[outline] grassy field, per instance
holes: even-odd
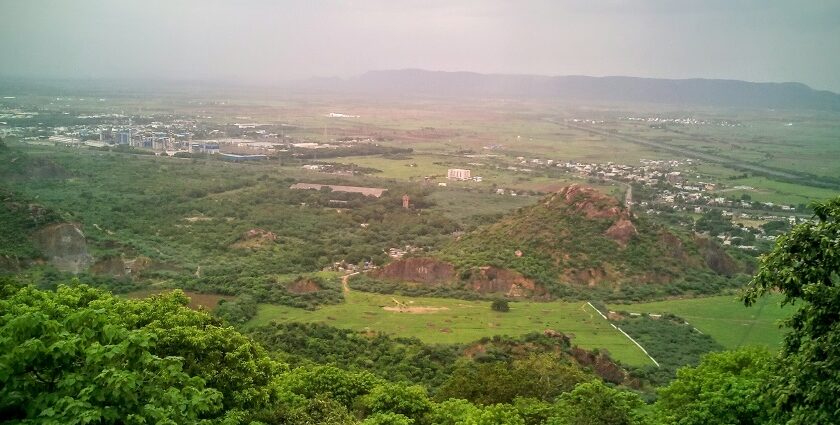
[[[415,153],[404,159],[393,159],[380,156],[354,156],[330,159],[330,161],[378,169],[382,171],[373,175],[373,177],[415,182],[423,182],[426,176],[434,177],[429,184],[446,183],[447,187],[471,190],[482,190],[492,193],[494,188],[513,189],[519,191],[531,191],[550,192],[575,183],[583,183],[597,188],[605,193],[613,193],[617,187],[608,183],[600,184],[593,184],[574,174],[547,175],[546,170],[537,168],[530,171],[516,171],[505,169],[512,164],[520,168],[530,167],[508,160],[501,160],[490,158],[470,158],[453,155],[431,155]],[[449,168],[464,168],[472,170],[472,176],[481,176],[484,182],[464,181],[450,181],[445,178]]]
[[[432,210],[439,212],[454,220],[461,221],[477,214],[486,214],[505,213],[535,203],[540,198],[533,196],[517,196],[490,194],[483,192],[473,192],[454,189],[450,190],[437,190],[428,197],[435,205]]]
[[[722,183],[727,188],[716,191],[715,196],[721,196],[733,198],[739,198],[744,194],[749,195],[752,200],[762,202],[772,202],[778,204],[797,205],[819,199],[825,199],[837,196],[837,191],[829,189],[806,186],[778,181],[759,176],[739,177],[745,173],[710,163],[705,163],[685,169],[689,181],[693,183],[711,181]],[[737,186],[749,186],[753,189],[733,189]]]
[[[390,178],[408,181],[423,181],[424,176],[446,176],[447,168],[455,168],[444,165],[439,165],[448,158],[423,155],[411,155],[409,159],[394,159],[384,158],[380,156],[353,156],[340,158],[330,159],[331,161],[348,164],[355,164],[359,166],[379,169],[383,172],[376,174],[377,177]]]
[[[735,190],[725,195],[739,197],[744,193],[749,194],[753,200],[764,202],[773,202],[777,204],[781,204],[796,205],[800,203],[806,204],[815,199],[827,199],[837,196],[838,192],[834,190],[811,187],[771,180],[763,177],[753,177],[731,180],[727,183],[731,186],[750,186],[755,188],[755,190]]]
[[[551,329],[573,335],[573,343],[588,349],[607,349],[614,358],[628,364],[645,365],[650,362],[644,354],[626,338],[613,328],[592,309],[581,302],[552,302],[548,303],[526,302],[511,303],[511,310],[507,314],[491,311],[489,301],[468,301],[452,299],[395,297],[410,308],[425,307],[439,308],[425,313],[389,311],[382,307],[397,307],[392,296],[352,291],[346,294],[346,303],[323,307],[314,311],[271,305],[261,305],[258,314],[248,325],[255,326],[275,321],[282,322],[315,322],[356,330],[373,330],[406,337],[416,337],[427,343],[468,343],[482,338],[500,334],[514,336]]]
[[[427,343],[466,343],[494,335],[514,336],[551,329],[573,335],[574,343],[588,349],[607,349],[615,359],[631,365],[646,365],[650,362],[640,350],[583,302],[513,302],[509,313],[500,313],[490,310],[488,301],[469,301],[453,299],[401,297],[352,291],[346,294],[346,303],[328,306],[313,311],[267,304],[260,305],[258,314],[247,326],[256,326],[272,322],[313,322],[360,331],[372,330],[405,337],[416,337]],[[791,308],[779,308],[780,296],[768,296],[760,299],[757,305],[747,309],[732,295],[695,299],[675,300],[627,305],[610,305],[610,310],[654,314],[671,313],[681,317],[728,349],[746,345],[763,345],[775,350],[779,345],[783,334],[777,323],[790,314]],[[404,303],[407,309],[420,311],[399,311],[394,299]]]
[[[732,349],[745,345],[764,345],[773,349],[778,348],[783,332],[778,326],[778,322],[792,313],[793,307],[780,308],[779,303],[782,297],[774,295],[761,298],[756,305],[748,308],[733,296],[721,296],[693,299],[674,300],[628,305],[610,305],[610,310],[637,313],[650,313],[654,314],[671,313],[683,318],[702,332],[711,336],[727,349]]]

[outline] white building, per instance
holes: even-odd
[[[468,169],[449,169],[447,175],[447,179],[452,180],[467,180],[471,179],[471,171]]]

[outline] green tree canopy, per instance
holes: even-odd
[[[200,416],[216,413],[222,408],[222,393],[214,389],[206,388],[204,380],[185,373],[183,358],[161,355],[157,352],[158,336],[146,329],[130,329],[112,307],[111,297],[88,287],[59,287],[55,293],[25,288],[0,301],[0,395],[0,416],[19,420],[36,419],[42,423],[66,424],[89,423],[195,423]]]
[[[775,420],[795,424],[840,423],[840,320],[840,233],[840,197],[829,201],[813,203],[811,207],[815,214],[815,221],[797,225],[787,234],[779,237],[773,250],[760,258],[759,270],[752,280],[743,299],[747,305],[753,304],[758,296],[771,291],[780,291],[784,296],[783,304],[801,303],[800,307],[784,324],[789,330],[785,337],[781,356],[773,375],[767,397],[774,404]]]
[[[558,399],[556,409],[557,415],[549,419],[547,424],[552,425],[630,425],[644,423],[637,410],[643,403],[640,397],[634,393],[609,387],[602,382],[595,380],[577,385],[573,391],[561,395]]]
[[[494,300],[491,304],[491,308],[493,311],[502,312],[507,312],[510,310],[509,303],[507,300]]]
[[[678,369],[676,380],[660,390],[656,406],[664,423],[685,425],[742,424],[766,424],[768,407],[761,397],[762,388],[769,375],[774,356],[767,349],[754,347],[739,350],[708,354],[702,360],[698,366]]]
[[[528,357],[510,362],[493,362],[485,363],[463,362],[453,372],[449,380],[444,384],[436,395],[437,399],[461,398],[480,404],[488,404],[509,403],[517,397],[530,397],[545,401],[553,401],[555,397],[564,392],[570,391],[579,383],[587,381],[593,378],[576,365],[556,355],[550,354],[533,354]]]
[[[384,384],[376,387],[367,395],[363,398],[362,402],[367,409],[374,413],[386,413],[391,412],[403,415],[412,419],[418,419],[431,408],[431,403],[427,395],[425,388],[417,385],[409,386],[401,384]]]

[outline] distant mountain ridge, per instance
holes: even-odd
[[[806,109],[840,111],[840,94],[827,91],[815,90],[801,83],[759,83],[735,80],[709,79],[667,79],[613,76],[604,77],[519,75],[505,74],[484,74],[469,72],[430,71],[417,69],[371,71],[353,79],[313,79],[304,84],[307,88],[396,95],[405,94],[438,96],[517,97],[579,101],[612,102],[634,102],[759,108]]]

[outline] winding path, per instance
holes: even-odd
[[[343,292],[346,294],[350,292],[350,288],[348,283],[349,277],[361,273],[359,272],[355,272],[353,273],[347,274],[343,276],[341,280],[342,284]]]

